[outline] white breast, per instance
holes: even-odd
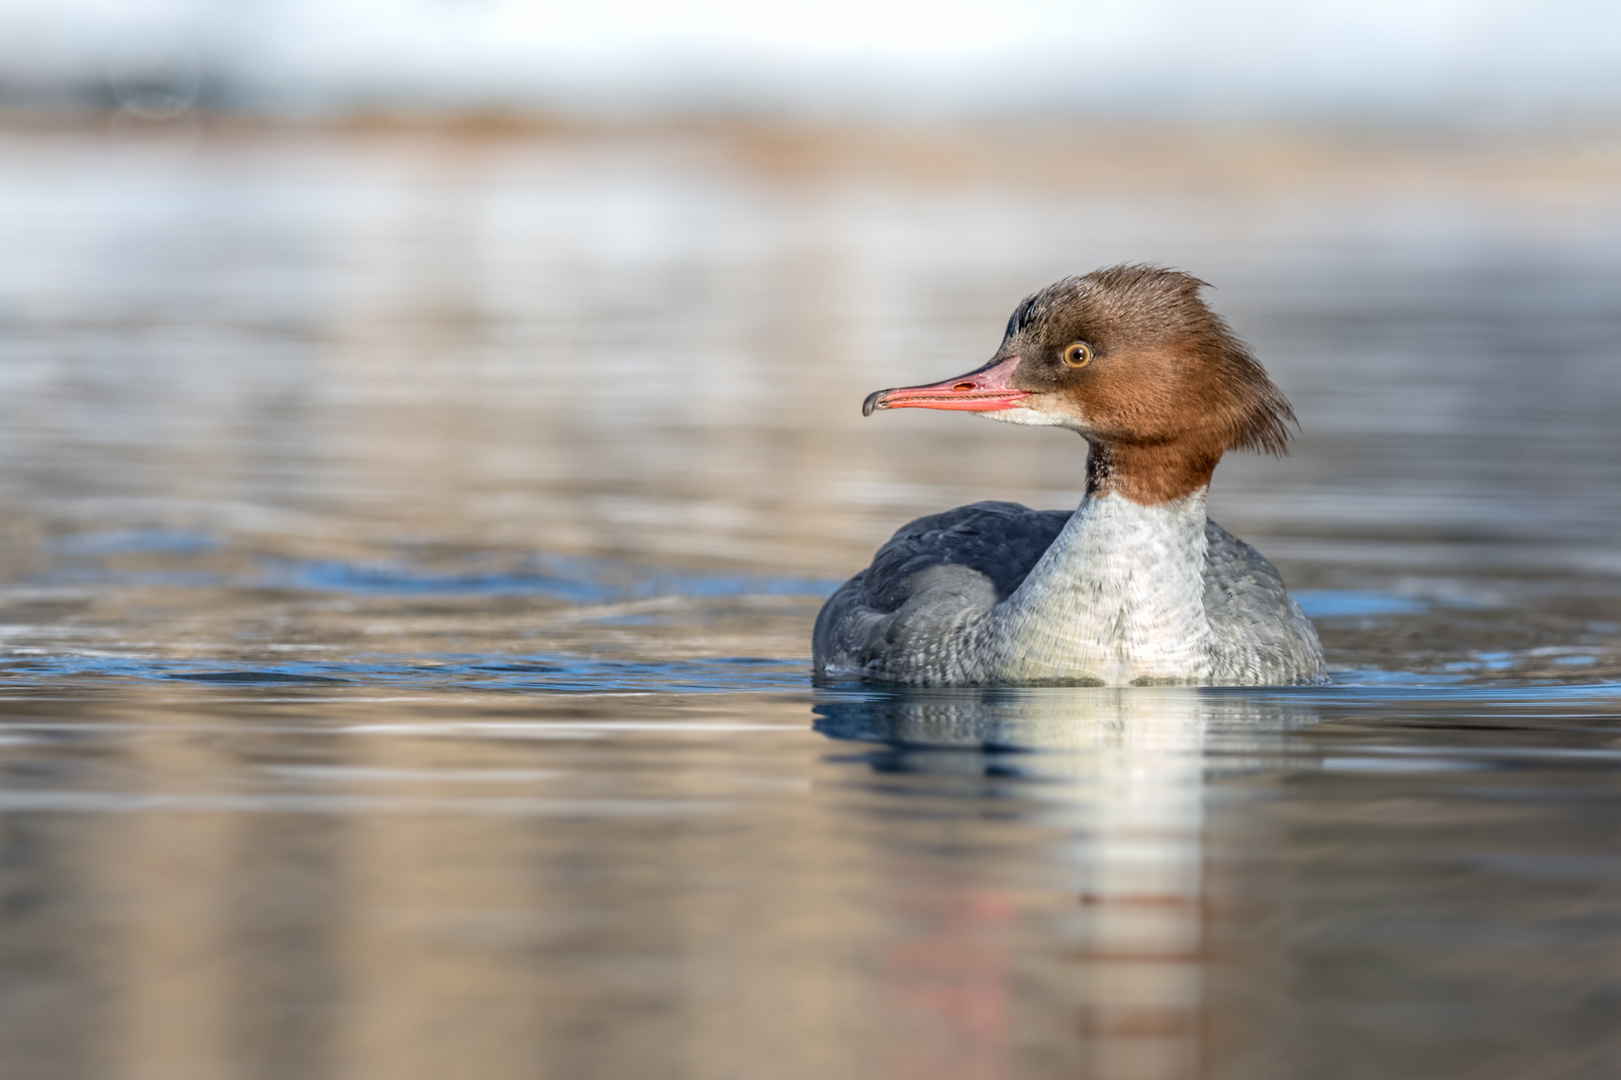
[[[1206,554],[1204,489],[1193,494],[1158,506],[1143,506],[1114,495],[1088,498],[1018,589],[991,612],[991,629],[986,641],[988,667],[997,681],[1098,680],[1108,684],[1148,681],[1205,682],[1211,673],[1212,635],[1203,602],[1203,576]]]

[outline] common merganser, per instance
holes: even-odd
[[[1085,495],[1076,511],[1037,511],[1009,502],[981,502],[912,521],[879,549],[871,566],[845,583],[824,605],[815,624],[813,648],[816,675],[921,685],[1070,684],[1278,684],[1322,681],[1323,659],[1315,630],[1264,556],[1205,517],[1209,482],[1224,451],[1241,448],[1282,455],[1295,417],[1288,402],[1247,347],[1198,295],[1206,283],[1178,270],[1123,264],[1057,282],[1021,301],[1011,316],[1001,346],[987,365],[944,382],[879,391],[866,398],[863,413],[906,407],[969,411],[1008,423],[1069,427],[1089,443]]]

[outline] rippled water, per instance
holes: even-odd
[[[474,139],[431,134],[210,132],[186,141],[19,130],[0,135],[0,950],[0,1056],[6,1077],[1047,1077],[1613,1077],[1621,1065],[1621,214],[1620,187],[1554,175],[1505,190],[1469,164],[1410,149],[1359,177],[1121,143],[1064,182],[1019,175],[1019,146],[994,140],[919,159],[758,146],[722,133]],[[1212,515],[1276,560],[1321,630],[1336,684],[1262,691],[1152,689],[920,692],[809,684],[807,635],[820,600],[909,516],[984,497],[1073,506],[1083,459],[1074,437],[928,413],[860,418],[867,390],[966,371],[989,355],[1012,303],[1053,278],[1129,258],[1194,270],[1296,404],[1304,431],[1289,459],[1230,458],[1218,473]]]

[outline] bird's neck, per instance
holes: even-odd
[[[1091,443],[1087,460],[1087,496],[1119,495],[1146,507],[1173,502],[1208,490],[1214,470],[1222,455],[1222,447],[1207,440],[1191,439],[1145,445]]]
[[[1052,545],[1018,588],[993,612],[996,677],[1016,681],[1101,681],[1107,683],[1200,681],[1209,673],[1212,639],[1203,601],[1203,578],[1206,560],[1206,487],[1200,487],[1179,497],[1149,505],[1134,500],[1114,489],[1093,487]]]

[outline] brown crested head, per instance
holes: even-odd
[[[1120,265],[1058,282],[1024,299],[1011,316],[997,359],[1021,358],[1009,382],[1033,395],[1023,404],[1081,432],[1093,443],[1114,446],[1186,445],[1220,453],[1233,448],[1283,454],[1295,419],[1291,406],[1244,343],[1198,294],[1207,284],[1185,272],[1144,265]]]
[[[1083,434],[1091,445],[1087,482],[1093,494],[1119,494],[1148,506],[1177,499],[1206,487],[1223,453],[1233,448],[1284,454],[1295,416],[1288,402],[1247,347],[1198,295],[1205,282],[1179,271],[1144,265],[1121,265],[1056,283],[1021,302],[1011,318],[998,357],[1020,357],[1009,382],[1032,395],[1021,404]]]
[[[917,407],[979,412],[1012,423],[1064,426],[1081,433],[1091,445],[1088,488],[1098,494],[1122,494],[1136,502],[1156,505],[1206,487],[1221,455],[1232,448],[1284,454],[1295,416],[1288,402],[1247,347],[1198,295],[1205,283],[1181,271],[1146,265],[1121,265],[1062,280],[1023,300],[1010,318],[1002,345],[989,363],[964,376],[934,384],[881,391],[868,397],[863,410]]]

